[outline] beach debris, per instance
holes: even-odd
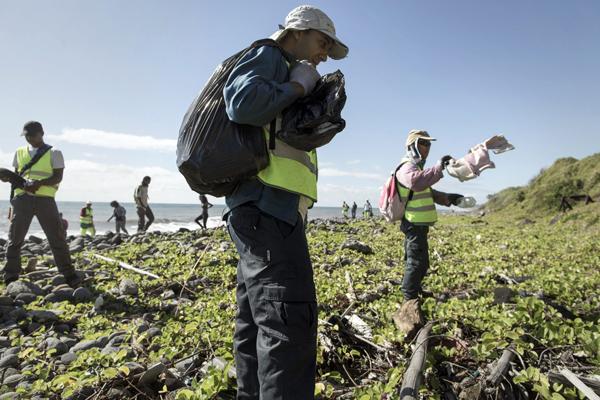
[[[433,326],[433,322],[429,322],[418,333],[409,365],[404,375],[401,387],[399,391],[400,397],[401,400],[416,400],[420,397],[418,393],[423,379],[423,375],[422,371],[425,364],[429,334]]]
[[[102,260],[105,261],[118,264],[119,267],[156,279],[159,279],[159,276],[150,272],[141,269],[133,266],[124,262],[113,259],[108,257],[93,253],[91,253],[92,256]]]

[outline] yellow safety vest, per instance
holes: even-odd
[[[430,187],[420,192],[414,192],[411,200],[406,205],[404,218],[415,225],[423,225],[432,226],[437,220],[437,214],[432,192]],[[402,199],[407,199],[411,190],[398,183],[397,187]],[[406,158],[401,161],[401,164],[412,161]],[[419,169],[423,169],[419,165]]]
[[[265,185],[278,188],[286,191],[304,196],[309,200],[309,209],[317,200],[317,189],[318,167],[316,149],[308,152],[296,149],[282,141],[276,138],[275,141],[275,147],[273,150],[269,149],[269,165],[258,173],[257,178]],[[263,131],[267,143],[269,143],[269,128],[264,126]]]
[[[93,210],[86,207],[82,209],[83,217],[80,212],[80,224],[81,228],[86,228],[93,227]]]
[[[23,177],[28,180],[36,181],[50,178],[54,173],[51,162],[51,150],[45,153],[32,167],[23,174]],[[28,148],[29,147],[25,146],[17,149],[16,153],[17,159],[17,168],[19,172],[31,159]],[[59,185],[43,185],[32,195],[47,197],[54,197]],[[26,192],[22,189],[15,189],[15,196],[21,195]]]

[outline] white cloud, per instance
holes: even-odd
[[[361,160],[357,159],[353,160],[351,160],[346,162],[346,164],[351,165],[355,165],[361,163]]]
[[[0,147],[0,167],[11,169],[12,169],[12,164],[14,156],[14,152],[12,153],[4,153]]]
[[[367,172],[351,171],[347,171],[334,168],[323,168],[319,170],[319,177],[350,177],[362,179],[367,179],[380,181],[384,181],[385,177],[379,174]]]
[[[376,186],[362,186],[342,185],[330,183],[326,183],[324,184],[319,184],[318,191],[319,200],[316,206],[340,206],[343,200],[350,204],[354,200],[360,207],[364,204],[365,200],[369,199],[372,205],[376,206],[381,188]]]
[[[149,192],[150,201],[157,203],[197,203],[198,195],[189,188],[183,177],[178,171],[154,166],[135,166],[120,164],[97,163],[89,160],[69,160],[66,164],[63,181],[57,196],[59,200],[69,200],[76,201],[80,200],[107,201],[116,200],[126,202],[133,202],[133,190],[141,181],[143,177],[147,175],[152,177]]]
[[[172,139],[162,139],[149,136],[142,136],[124,133],[110,132],[93,129],[71,129],[67,128],[62,130],[62,133],[57,135],[52,134],[47,136],[50,140],[76,144],[114,149],[135,150],[151,150],[163,152],[174,152],[176,148],[176,140]]]
[[[5,153],[0,147],[0,167],[9,169],[13,171],[12,162],[14,157],[14,153]],[[0,181],[0,200],[8,200],[10,192],[10,186],[8,183],[4,183]],[[0,215],[0,219],[4,217],[4,215]]]
[[[318,163],[319,168],[331,167],[334,166],[334,162],[320,161]]]

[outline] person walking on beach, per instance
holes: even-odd
[[[80,233],[82,237],[89,233],[93,237],[96,232],[93,219],[93,215],[92,202],[87,200],[85,207],[82,208],[80,212]]]
[[[428,235],[429,227],[435,224],[437,217],[435,203],[446,206],[456,205],[463,196],[459,194],[449,194],[437,191],[431,187],[443,177],[443,170],[453,157],[447,155],[441,158],[433,167],[423,168],[430,151],[432,141],[436,141],[424,130],[411,130],[406,140],[406,154],[401,161],[399,169],[396,174],[398,182],[398,190],[402,199],[408,199],[400,228],[405,235],[404,250],[405,269],[402,287],[404,299],[402,306],[394,313],[393,319],[397,327],[408,335],[413,334],[424,323],[419,301],[419,296],[422,291],[422,281],[426,275],[429,265],[428,242]]]
[[[367,199],[363,209],[363,217],[365,218],[369,218],[373,216],[372,207],[372,206],[368,200]]]
[[[202,229],[206,230],[207,229],[207,225],[206,224],[209,216],[208,213],[208,209],[214,206],[212,205],[214,204],[209,203],[207,198],[204,194],[200,194],[199,198],[201,202],[202,210],[202,214],[197,217],[196,216],[195,222],[202,227]],[[202,220],[202,223],[200,223],[200,220]]]
[[[238,308],[234,338],[234,350],[237,375],[237,399],[298,399],[307,400],[314,399],[316,364],[317,304],[312,268],[304,227],[304,220],[308,209],[317,199],[317,174],[316,151],[298,150],[275,138],[275,149],[269,149],[270,164],[254,178],[241,182],[226,199],[228,211],[225,215],[229,232],[239,254],[236,295]],[[261,46],[248,51],[235,66],[225,85],[224,96],[227,114],[236,123],[263,127],[264,135],[268,138],[268,125],[287,107],[313,90],[320,76],[315,67],[328,58],[343,59],[349,50],[336,38],[333,22],[324,12],[312,6],[300,6],[289,12],[284,24],[272,37],[281,47]]]
[[[21,270],[21,249],[33,217],[37,218],[48,240],[58,270],[65,278],[67,284],[74,288],[78,287],[82,280],[81,275],[77,274],[72,264],[66,239],[65,232],[54,197],[62,180],[65,165],[62,153],[46,144],[43,139],[44,131],[40,122],[30,121],[24,125],[22,134],[29,145],[18,148],[14,157],[13,164],[16,173],[27,179],[23,188],[15,188],[11,193],[11,199],[12,213],[10,221],[8,243],[6,251],[6,263],[2,273],[5,284],[18,280]]]
[[[139,186],[137,186],[134,192],[134,201],[136,205],[136,209],[138,217],[138,232],[145,232],[154,221],[154,215],[148,203],[148,187],[152,179],[148,176],[145,176]]]
[[[351,215],[352,219],[355,219],[356,217],[357,206],[356,202],[353,202],[353,204],[351,208]]]
[[[122,206],[114,199],[110,204],[111,207],[113,207],[113,213],[106,222],[110,222],[111,218],[115,218],[115,231],[118,235],[122,229],[125,234],[129,235],[126,226],[126,209]]]
[[[349,205],[344,201],[343,200],[342,209],[342,213],[344,218],[348,218]]]

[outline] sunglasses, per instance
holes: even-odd
[[[419,139],[418,144],[423,146],[424,147],[430,147],[431,145],[431,141],[427,140],[420,140]]]

